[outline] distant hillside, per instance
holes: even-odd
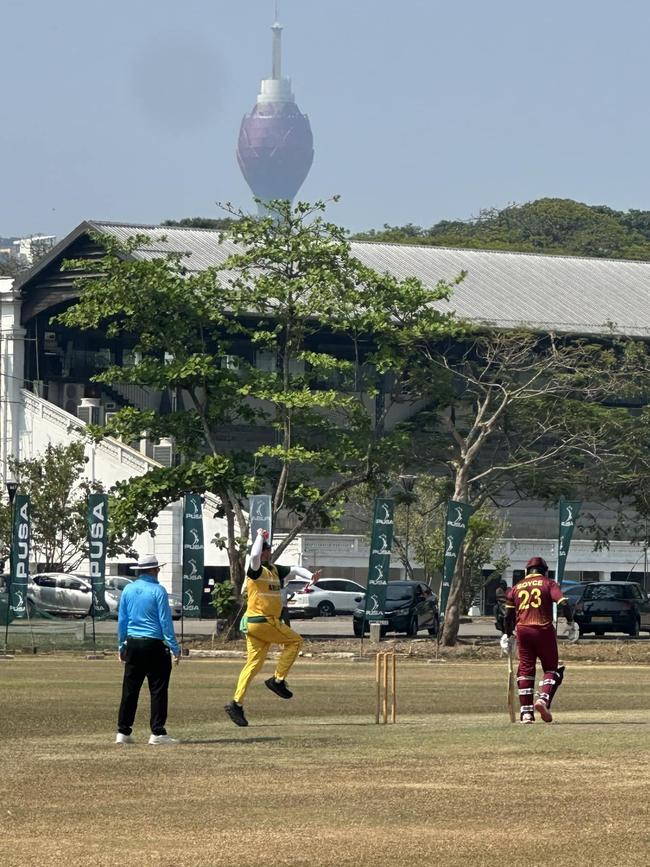
[[[512,205],[500,210],[493,209],[481,212],[479,216],[465,221],[441,221],[429,228],[408,224],[404,226],[384,225],[382,230],[372,230],[352,236],[357,240],[465,248],[500,250],[619,259],[650,260],[650,211],[616,211],[606,206],[591,206],[568,199],[545,198],[521,205]]]

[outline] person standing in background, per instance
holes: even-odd
[[[495,625],[498,631],[505,632],[505,619],[506,597],[508,586],[505,580],[500,579],[495,592],[495,604],[494,609],[495,621]]]

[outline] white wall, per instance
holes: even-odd
[[[68,443],[84,429],[84,424],[78,419],[51,403],[22,389],[20,393],[23,406],[19,435],[19,455],[21,459],[32,458],[43,452],[49,444],[55,445]],[[180,591],[182,568],[182,505],[180,501],[167,507],[158,517],[158,528],[154,538],[147,532],[135,538],[134,547],[140,554],[152,553],[166,563],[161,572],[161,581],[169,590]],[[86,441],[85,450],[88,460],[86,475],[92,480],[99,480],[108,489],[118,482],[144,473],[160,465],[119,441],[109,438],[95,445]],[[228,566],[227,556],[209,542],[218,533],[226,535],[226,521],[212,517],[217,504],[208,496],[204,512],[205,564],[209,566]]]

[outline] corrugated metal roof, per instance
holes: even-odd
[[[452,281],[462,270],[467,272],[466,278],[454,291],[449,304],[441,303],[441,308],[452,309],[462,318],[507,327],[527,326],[547,330],[588,334],[608,333],[613,325],[615,331],[632,336],[650,337],[650,263],[626,261],[403,245],[353,242],[353,254],[366,265],[399,278],[416,277],[434,290],[439,280]],[[231,242],[219,243],[219,231],[171,227],[146,226],[93,222],[94,228],[124,241],[138,232],[149,235],[153,242],[136,254],[146,260],[170,251],[188,253],[187,270],[198,271],[221,264],[236,248]]]

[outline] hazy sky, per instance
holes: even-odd
[[[428,226],[443,218],[470,218],[482,209],[554,195],[622,209],[650,209],[650,3],[646,0],[491,0],[280,0],[280,18],[284,26],[284,72],[291,77],[299,106],[310,116],[315,141],[316,159],[299,197],[309,200],[341,193],[341,203],[330,210],[330,218],[354,230],[410,222]],[[260,79],[270,75],[272,0],[2,0],[0,7],[0,79],[4,99],[0,130],[0,236],[44,232],[63,236],[85,218],[147,223],[186,216],[218,216],[217,200],[249,206],[251,198],[233,155],[242,116],[254,106]]]

